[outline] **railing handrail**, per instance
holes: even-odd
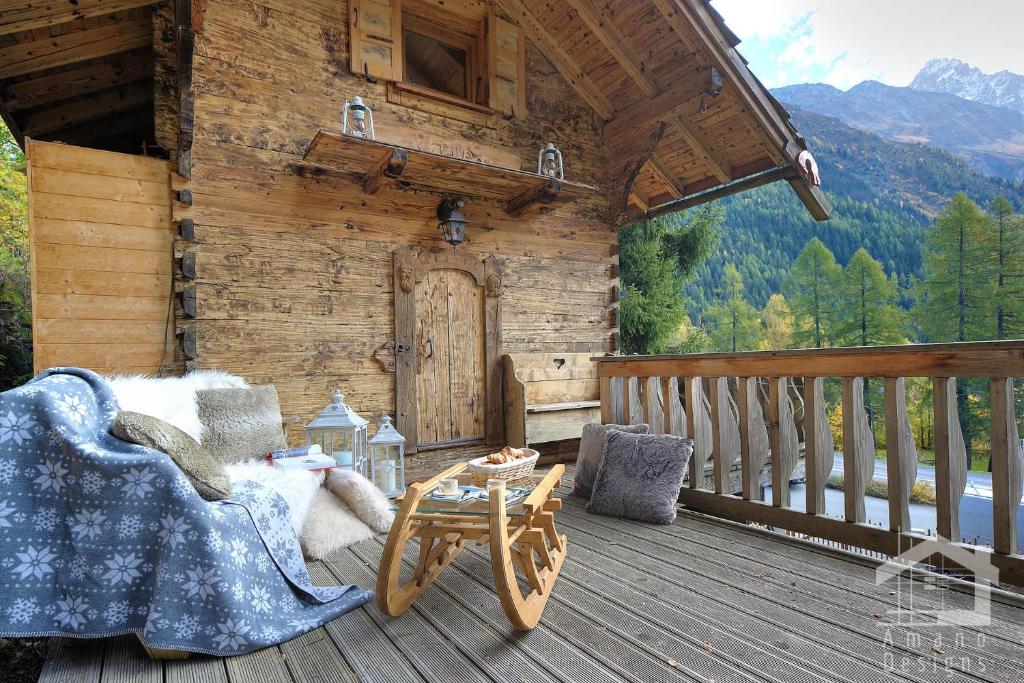
[[[988,377],[992,376],[1013,377],[1024,376],[1024,340],[992,341],[932,344],[917,344],[723,353],[617,356],[594,357],[599,377],[689,376],[770,377]]]

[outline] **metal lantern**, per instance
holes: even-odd
[[[724,86],[724,78],[721,72],[715,67],[711,65],[707,83],[703,93],[712,97],[718,97],[721,93]],[[698,109],[700,113],[706,113],[709,108],[702,95]]]
[[[464,240],[466,227],[469,223],[461,209],[465,204],[462,198],[444,195],[437,208],[437,215],[439,220],[438,227],[442,233],[444,241],[455,247]]]
[[[359,96],[354,96],[351,101],[346,100],[343,109],[342,130],[343,134],[366,139],[375,140],[372,111]]]
[[[334,393],[330,404],[311,422],[304,428],[308,445],[319,444],[324,453],[334,458],[339,467],[352,470],[367,476],[367,421],[354,412],[344,401],[344,397],[339,388]]]
[[[537,172],[539,175],[543,175],[562,180],[564,180],[562,155],[559,149],[552,144],[554,143],[548,143],[545,147],[541,149],[538,155]]]
[[[404,474],[404,450],[405,438],[394,428],[389,415],[384,415],[375,435],[369,442],[369,450],[370,478],[384,494],[391,498],[400,495],[405,491]]]

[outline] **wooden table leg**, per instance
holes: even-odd
[[[517,630],[525,631],[534,628],[539,621],[565,557],[566,547],[565,535],[556,535],[552,518],[543,520],[544,528],[535,528],[530,517],[524,517],[521,523],[526,528],[518,533],[514,548],[510,542],[505,504],[505,494],[503,489],[495,489],[490,495],[490,555],[497,593],[507,617]],[[525,597],[520,591],[513,562],[520,565],[531,589]],[[555,541],[549,544],[546,529],[554,536]],[[540,568],[536,565],[535,554],[541,562]],[[544,550],[537,550],[536,544],[544,545]]]

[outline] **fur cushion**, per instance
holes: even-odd
[[[605,441],[604,454],[587,508],[588,512],[663,524],[670,524],[676,518],[676,503],[687,465],[693,449],[691,440],[670,435],[632,434],[616,430],[608,430]]]
[[[190,436],[173,425],[157,418],[129,411],[121,411],[110,427],[111,434],[122,440],[166,453],[183,472],[204,500],[223,500],[231,495],[231,484],[223,464]]]
[[[341,548],[370,539],[374,536],[374,530],[368,526],[340,499],[325,488],[321,488],[317,492],[311,507],[300,537],[300,544],[306,557],[314,559],[324,559]]]
[[[202,441],[203,429],[196,403],[196,392],[203,389],[220,388],[245,388],[249,385],[240,377],[214,370],[199,370],[180,377],[161,378],[142,375],[117,375],[104,378],[113,391],[121,410],[134,412],[158,418],[178,428],[197,441]]]
[[[573,495],[589,498],[601,462],[606,434],[610,430],[616,430],[631,433],[647,434],[649,430],[648,424],[630,425],[604,425],[592,423],[584,425],[581,436],[574,480]]]
[[[199,416],[204,426],[203,445],[224,462],[239,462],[267,455],[270,451],[287,448],[277,394],[272,384],[248,388],[210,389],[197,392]]]
[[[270,488],[282,496],[288,505],[293,529],[298,537],[306,521],[313,501],[320,487],[323,477],[322,473],[303,470],[286,470],[273,467],[264,459],[226,465],[225,469],[232,483],[244,480],[251,480]]]
[[[324,486],[328,489],[351,509],[369,528],[378,533],[385,533],[389,531],[394,521],[394,513],[390,510],[391,504],[387,497],[368,478],[350,470],[336,468],[328,471]]]

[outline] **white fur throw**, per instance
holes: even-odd
[[[249,386],[243,378],[214,370],[199,370],[180,377],[161,378],[142,375],[110,376],[104,378],[112,389],[121,409],[155,417],[171,424],[188,434],[197,441],[202,442],[203,426],[199,418],[196,397],[196,392],[203,389],[224,388],[244,388]]]
[[[320,488],[317,492],[300,538],[300,544],[306,557],[314,559],[324,559],[341,548],[370,539],[374,536],[374,531],[369,527],[340,499],[325,488]]]
[[[367,478],[351,470],[333,469],[329,472],[323,485],[349,506],[368,527],[377,533],[385,533],[389,531],[395,519],[394,513],[390,509],[391,504],[388,498]]]
[[[244,480],[251,480],[271,488],[283,497],[288,505],[292,524],[297,537],[301,534],[312,504],[316,496],[323,478],[322,473],[303,470],[285,470],[273,467],[265,460],[254,459],[247,462],[226,465],[225,468],[232,483]]]

